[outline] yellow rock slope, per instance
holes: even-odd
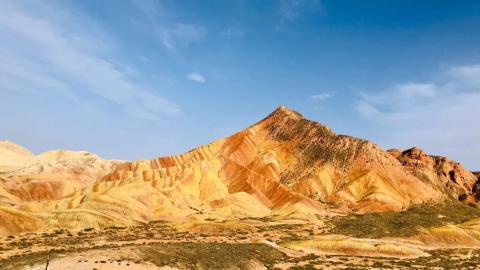
[[[156,220],[169,220],[176,221],[211,217],[227,219],[273,215],[280,217],[309,219],[321,215],[342,212],[400,211],[415,203],[444,200],[450,196],[457,196],[456,189],[448,189],[454,178],[439,178],[430,174],[428,181],[406,167],[394,155],[368,141],[335,133],[327,127],[306,119],[301,114],[281,106],[263,120],[231,136],[194,149],[184,154],[122,163],[106,161],[86,152],[75,152],[72,158],[65,158],[63,151],[41,154],[43,162],[31,163],[25,168],[0,174],[0,233],[7,233],[54,228],[77,228],[127,225]]]

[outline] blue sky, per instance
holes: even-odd
[[[196,146],[233,133],[263,118],[279,105],[289,106],[311,119],[326,124],[339,133],[370,139],[385,148],[419,146],[432,154],[449,156],[472,169],[480,169],[480,1],[352,1],[301,0],[255,1],[238,0],[224,1],[32,1],[0,1],[0,138],[15,141],[37,153],[50,149],[61,148],[92,151],[106,158],[128,159],[151,158],[161,155],[180,153]]]

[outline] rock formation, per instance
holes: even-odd
[[[430,157],[417,148],[404,151],[386,151],[377,145],[368,141],[344,135],[338,135],[326,126],[306,119],[301,114],[281,106],[263,120],[233,135],[196,148],[184,154],[122,163],[104,160],[87,152],[54,151],[35,156],[20,147],[8,146],[1,148],[6,157],[0,165],[10,170],[0,175],[0,234],[51,228],[80,228],[135,224],[155,220],[170,220],[174,221],[213,216],[218,219],[229,219],[267,216],[307,218],[348,212],[399,211],[407,208],[412,204],[446,200],[469,190],[474,183],[473,175],[462,168],[459,164],[440,157]]]
[[[0,185],[11,194],[23,201],[39,201],[60,199],[76,191],[94,184],[97,179],[111,171],[116,163],[120,163],[116,161],[106,161],[91,153],[83,151],[52,150],[33,157],[30,160],[23,168],[0,173]]]
[[[396,158],[400,162],[407,172],[426,182],[430,183],[440,189],[442,189],[453,197],[457,197],[462,194],[470,193],[477,179],[477,177],[471,172],[465,169],[460,163],[450,160],[446,157],[434,156],[430,156],[421,149],[414,146],[413,148],[403,151],[396,149],[387,150],[388,152]]]

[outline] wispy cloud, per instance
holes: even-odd
[[[366,118],[371,118],[376,116],[376,115],[380,113],[381,112],[372,105],[364,101],[359,101],[356,106],[356,109],[360,114],[361,115]]]
[[[313,12],[321,10],[321,6],[320,1],[316,0],[279,0],[278,12],[283,18],[287,20],[292,21],[298,18],[304,14]]]
[[[195,25],[189,24],[178,23],[165,28],[161,30],[161,35],[162,43],[167,49],[172,50],[176,50],[178,46],[187,46],[192,43],[200,41],[205,35],[206,31],[204,27]]]
[[[198,73],[194,72],[195,73],[191,73],[187,75],[187,78],[193,81],[197,82],[202,83],[206,82],[206,80],[203,75],[202,75]]]
[[[94,45],[86,48],[76,40],[88,40],[95,43],[101,44],[106,42],[95,37],[86,35],[88,31],[76,32],[69,29],[63,29],[61,23],[46,15],[40,16],[32,14],[20,5],[12,4],[17,2],[2,2],[0,6],[2,10],[2,16],[0,16],[0,35],[5,42],[0,43],[0,87],[16,91],[27,89],[31,91],[60,91],[76,98],[82,98],[86,92],[115,104],[131,115],[139,116],[150,119],[156,119],[161,115],[170,115],[178,113],[180,109],[178,105],[158,95],[147,86],[133,80],[126,71],[132,68],[110,61],[102,50],[96,50]]]
[[[334,94],[327,93],[323,93],[321,94],[316,94],[311,96],[310,99],[312,100],[319,101],[328,99],[334,96],[332,95]]]
[[[358,108],[365,108],[367,103],[369,107],[374,108],[379,112],[383,110],[388,111],[393,111],[397,109],[425,104],[433,100],[439,90],[437,85],[433,83],[428,83],[409,82],[403,83],[395,84],[380,92],[364,92],[360,93],[361,98],[357,107]],[[367,114],[371,116],[373,114],[369,113]],[[364,109],[360,111],[365,111]]]
[[[434,84],[430,83],[407,83],[403,84],[400,84],[396,86],[396,90],[398,94],[403,96],[406,98],[429,97],[430,98],[434,96],[436,91],[436,87]]]
[[[307,15],[315,13],[322,12],[323,8],[319,0],[280,0],[276,2],[278,3],[276,12],[279,16],[280,20],[274,25],[274,30],[277,32],[283,32],[288,31],[289,25]]]
[[[475,64],[477,65],[470,65],[464,66],[454,67],[449,70],[449,75],[459,80],[463,83],[476,88],[480,88],[480,64]]]
[[[185,47],[193,43],[201,41],[206,35],[207,31],[205,27],[198,25],[187,23],[167,21],[163,18],[164,12],[161,6],[158,2],[150,0],[146,0],[142,1],[130,1],[143,15],[147,22],[144,26],[159,40],[164,47],[172,52],[177,53],[179,47]]]
[[[472,168],[479,165],[473,162],[480,151],[480,129],[476,128],[480,117],[480,83],[478,79],[480,75],[480,65],[465,65],[450,67],[446,71],[438,73],[437,80],[430,82],[397,84],[380,93],[363,94],[356,106],[357,111],[372,125],[374,129],[379,130],[388,141],[383,142],[389,147],[408,147],[417,144],[436,154],[440,154],[460,158],[467,161],[466,165]]]

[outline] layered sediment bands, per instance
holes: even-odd
[[[480,244],[480,219],[477,218],[460,224],[441,226],[443,227],[438,227],[423,229],[421,231],[418,235],[410,238],[420,241],[428,245],[441,247],[444,248],[457,248],[474,247],[478,248]]]
[[[327,254],[332,255],[345,255],[370,256],[404,258],[414,258],[422,256],[428,256],[430,255],[422,250],[426,248],[420,244],[422,243],[410,243],[406,241],[400,241],[377,239],[371,239],[353,238],[340,235],[323,235],[325,236],[316,237],[311,240],[306,240],[283,243],[282,245],[293,250],[300,250],[309,254],[323,255]]]
[[[299,204],[303,204],[302,208],[312,208],[312,212],[322,212],[324,207],[320,207],[320,203],[290,190],[279,182],[280,169],[274,151],[258,149],[257,133],[256,129],[248,129],[226,139],[217,141],[211,144],[197,148],[183,155],[168,157],[163,157],[149,161],[139,161],[120,165],[116,171],[104,177],[96,186],[94,190],[103,185],[108,186],[110,182],[127,183],[132,181],[147,183],[164,194],[173,189],[179,189],[183,192],[175,197],[166,196],[172,205],[182,205],[175,202],[180,199],[185,200],[195,204],[193,208],[214,214],[241,215],[249,216],[266,215],[278,209],[295,208]],[[242,198],[245,202],[240,203],[239,198]]]
[[[66,196],[91,185],[95,183],[98,178],[112,171],[117,161],[106,161],[93,154],[82,151],[77,152],[71,151],[55,150],[36,156],[34,161],[30,161],[25,167],[11,171],[0,173],[0,186],[14,196],[23,201],[44,201],[60,199]]]
[[[307,211],[313,210],[323,212],[327,209],[335,207],[339,211],[356,211],[360,212],[398,210],[406,208],[411,204],[440,199],[442,195],[441,191],[407,173],[396,159],[373,143],[345,135],[337,135],[327,127],[315,122],[305,119],[298,113],[281,106],[265,119],[232,136],[195,149],[182,155],[160,158],[148,161],[137,161],[120,165],[117,170],[106,176],[95,186],[94,191],[101,185],[118,185],[107,183],[112,182],[126,183],[130,181],[150,182],[153,187],[161,190],[180,186],[197,200],[205,202],[212,208],[222,205],[228,196],[239,193],[246,193],[255,201],[271,211]]]
[[[10,207],[0,206],[0,235],[6,235],[21,232],[35,231],[45,228],[43,220],[32,215],[32,213],[25,212],[19,211]]]
[[[414,203],[440,199],[441,192],[411,176],[406,173],[398,161],[378,146],[368,141],[344,135],[337,135],[327,127],[315,122],[305,119],[299,114],[284,108],[279,108],[269,117],[260,123],[264,125],[270,140],[276,144],[275,149],[280,152],[277,156],[286,156],[285,160],[280,159],[281,171],[280,182],[297,191],[314,199],[356,210],[361,212],[372,211],[400,210]]]
[[[421,149],[414,146],[413,148],[403,151],[396,149],[388,150],[402,165],[407,172],[428,183],[429,183],[439,189],[443,189],[447,193],[456,198],[462,194],[469,194],[472,190],[477,178],[473,173],[467,170],[459,163],[451,160],[445,157],[435,156],[430,156]]]
[[[155,220],[181,221],[213,217],[218,220],[273,215],[277,217],[296,217],[307,219],[343,212],[399,211],[417,203],[444,200],[459,190],[467,189],[471,183],[470,176],[459,164],[432,157],[422,157],[425,169],[411,168],[417,155],[400,152],[388,152],[371,142],[349,136],[336,134],[326,126],[306,119],[301,114],[281,106],[263,120],[233,135],[196,148],[184,154],[130,162],[106,161],[86,152],[54,151],[33,157],[19,148],[9,147],[9,152],[27,156],[29,161],[24,167],[0,174],[0,203],[20,220],[28,218],[35,220],[38,228],[77,228],[135,224]],[[0,221],[0,228],[7,232],[17,232],[34,228],[11,227],[4,221]],[[431,171],[427,179],[420,177],[418,173]]]

